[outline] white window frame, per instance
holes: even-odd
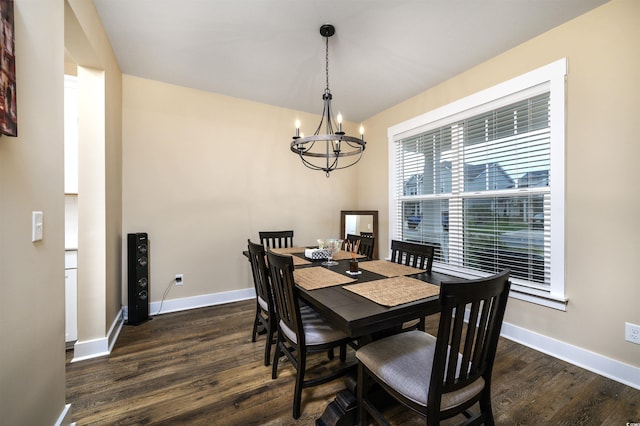
[[[401,238],[396,233],[398,229],[396,208],[398,199],[395,192],[396,172],[395,145],[397,141],[419,134],[449,123],[512,103],[515,96],[521,98],[523,94],[539,92],[542,88],[550,93],[551,147],[550,179],[552,183],[550,191],[551,201],[551,257],[550,286],[548,290],[533,288],[513,278],[510,296],[519,299],[561,310],[566,310],[565,283],[565,221],[564,217],[565,191],[565,83],[567,71],[567,60],[564,58],[500,84],[476,93],[388,128],[389,152],[389,240]],[[434,271],[447,273],[469,278],[477,278],[477,275],[455,272],[434,264]]]

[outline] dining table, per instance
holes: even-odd
[[[305,247],[292,247],[285,249],[275,249],[274,252],[291,255],[294,260],[294,276],[300,299],[324,316],[326,320],[352,338],[358,347],[378,338],[401,331],[404,323],[439,312],[439,287],[442,282],[454,279],[452,276],[435,272],[429,272],[384,260],[358,259],[358,272],[354,274],[350,272],[350,263],[354,254],[346,252],[339,252],[333,257],[337,264],[330,266],[323,265],[323,260],[315,260],[305,257]],[[346,388],[338,393],[333,401],[328,405],[320,418],[316,420],[316,425],[346,425],[355,424],[357,407],[355,367],[352,374],[345,378]]]

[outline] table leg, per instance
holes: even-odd
[[[316,420],[316,426],[350,426],[356,424],[357,414],[357,400],[356,396],[357,370],[347,374],[344,379],[346,388],[338,393],[335,398],[325,409],[321,417]]]

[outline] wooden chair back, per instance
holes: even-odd
[[[259,232],[259,237],[261,242],[265,247],[272,248],[284,248],[293,247],[293,242],[294,230],[287,230],[285,231],[263,231]]]
[[[268,270],[265,258],[265,249],[263,245],[254,243],[247,239],[248,243],[249,262],[250,260],[256,294],[268,304],[270,313],[273,313],[273,297],[268,276]]]
[[[259,326],[262,326],[266,334],[264,361],[264,365],[269,365],[271,361],[271,351],[272,341],[277,329],[277,313],[274,306],[273,298],[267,265],[266,264],[264,246],[247,240],[248,244],[248,255],[251,267],[256,295],[256,312],[253,325],[252,334],[252,342],[256,341]]]
[[[432,269],[434,254],[434,247],[429,245],[408,242],[395,240],[391,240],[391,261],[413,267],[426,270],[426,272],[430,273]]]
[[[298,297],[297,289],[295,285],[293,274],[294,266],[292,256],[286,255],[279,255],[267,249],[267,258],[270,277],[274,296],[275,308],[278,313],[279,320],[290,330],[296,335],[296,341],[286,338],[295,346],[301,348],[305,346],[305,340],[304,331],[300,314],[300,307]]]
[[[347,242],[356,243],[359,241],[358,254],[364,255],[369,259],[373,259],[375,239],[374,237],[365,237],[361,235],[360,236],[352,234],[347,234],[346,238]]]
[[[482,376],[485,382],[482,394],[490,400],[490,387],[492,371],[500,332],[510,289],[509,269],[498,274],[487,278],[454,282],[445,282],[441,283],[440,298],[441,310],[427,405],[428,419],[439,417],[445,413],[435,414],[440,412],[441,395],[456,391],[469,386]],[[468,323],[464,318],[468,312]]]

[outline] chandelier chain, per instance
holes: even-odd
[[[327,91],[329,88],[329,68],[328,61],[329,63],[328,43],[329,37],[325,37],[326,45],[326,51],[325,60],[326,68],[325,66],[326,72],[326,85]]]

